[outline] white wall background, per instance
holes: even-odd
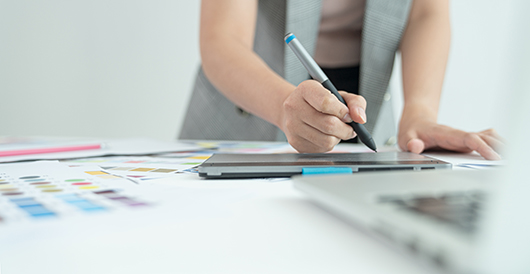
[[[168,140],[176,138],[189,99],[193,78],[199,63],[198,38],[199,1],[160,0],[156,1],[106,0],[79,1],[65,0],[0,0],[0,135],[32,135],[117,137],[144,136]],[[503,133],[502,115],[506,108],[502,103],[505,93],[503,80],[510,71],[510,65],[503,57],[510,49],[509,33],[514,27],[510,20],[514,7],[503,1],[454,0],[451,7],[453,32],[452,49],[440,113],[440,122],[473,132],[494,126]],[[394,96],[398,106],[400,102],[399,96]],[[393,85],[398,89],[399,85],[394,79]]]
[[[93,0],[89,1],[71,0],[0,0],[0,135],[52,135],[113,137],[146,136],[169,140],[175,139],[189,98],[193,76],[199,64],[198,39],[199,0],[185,1],[161,0],[150,1],[118,0]]]

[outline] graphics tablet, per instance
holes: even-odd
[[[405,152],[382,152],[378,153],[323,153],[307,154],[299,153],[277,154],[215,154],[198,167],[199,177],[210,178],[255,178],[286,177],[301,174],[350,173],[372,171],[407,170],[440,169],[453,167],[450,163],[446,162],[422,155]]]

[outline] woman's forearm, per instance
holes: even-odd
[[[273,71],[255,54],[242,46],[228,42],[219,41],[212,44],[208,47],[215,47],[215,50],[210,50],[210,54],[203,55],[203,68],[208,78],[216,87],[221,92],[229,99],[241,108],[262,118],[275,125],[279,125],[281,118],[281,107],[284,100],[295,87],[287,82]]]
[[[415,0],[412,7],[408,25],[405,31],[400,48],[402,56],[403,85],[404,95],[404,104],[403,117],[409,117],[414,116],[436,121],[438,112],[440,98],[450,46],[450,34],[449,5],[448,0],[439,0],[433,1]]]
[[[201,9],[201,32],[200,39],[202,63],[205,74],[215,87],[229,99],[241,108],[262,118],[275,125],[280,127],[282,116],[282,105],[286,97],[296,88],[273,71],[268,66],[253,50],[253,44],[257,5],[257,1],[241,0],[204,0]]]

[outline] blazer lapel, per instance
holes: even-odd
[[[286,18],[288,18],[285,27],[285,34],[291,32],[295,34],[298,40],[302,43],[309,53],[314,53],[316,46],[316,42],[318,35],[321,12],[321,0],[286,0]],[[284,44],[284,55],[285,79],[291,83],[296,85],[305,80],[309,79],[309,75],[307,71],[291,50]]]
[[[368,121],[365,126],[371,132],[373,132],[374,126],[378,119],[384,96],[387,91],[389,82],[393,67],[395,54],[399,47],[400,41],[408,20],[409,13],[412,0],[366,0],[366,8],[363,25],[361,52],[360,75],[360,94],[366,98],[367,104],[367,112]]]

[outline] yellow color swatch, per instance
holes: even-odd
[[[85,171],[85,173],[92,175],[106,175],[107,173],[100,171]]]
[[[218,143],[212,142],[199,142],[196,144],[204,148],[213,148],[218,146]]]
[[[96,189],[100,187],[97,186],[83,186],[79,187],[79,189],[88,190],[92,189]]]
[[[53,185],[39,185],[34,187],[38,188],[54,188],[57,186]]]
[[[189,157],[186,159],[203,159],[205,160],[211,157],[209,156],[192,156],[194,157]]]
[[[5,192],[9,192],[16,191],[19,189],[17,188],[4,188],[0,189],[0,191]]]
[[[136,168],[128,171],[133,171],[146,172],[157,169],[155,168]]]
[[[61,189],[43,189],[42,192],[60,192],[63,190]]]

